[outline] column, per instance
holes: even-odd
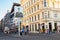
[[[35,23],[34,25],[34,33],[35,31]]]
[[[42,23],[40,23],[40,30],[41,28],[40,32],[41,34],[42,30]]]
[[[39,28],[40,26],[38,24],[40,23],[37,23],[37,31],[38,34],[40,29]]]
[[[29,28],[30,31],[30,24],[28,28]]]
[[[52,22],[52,32],[53,30],[54,28],[55,30],[54,23],[54,22]]]
[[[33,24],[34,31],[33,32],[35,31],[35,25]]]
[[[38,24],[37,22],[37,31],[39,29]]]
[[[42,30],[42,22],[40,25],[40,29]]]
[[[31,33],[32,31],[32,23],[31,25]]]

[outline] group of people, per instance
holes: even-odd
[[[21,36],[24,32],[25,35],[30,32],[29,31],[26,27],[25,29],[22,29],[20,33]]]

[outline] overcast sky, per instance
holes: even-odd
[[[20,3],[20,0],[0,0],[0,21],[3,17],[4,19],[4,17],[7,12],[8,9],[10,12],[10,8],[11,9],[14,2],[19,3]]]

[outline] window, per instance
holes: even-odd
[[[40,15],[38,13],[38,21],[40,19]]]
[[[32,17],[32,23],[33,21],[33,15]]]
[[[29,6],[29,2],[27,2],[27,6]]]
[[[35,16],[35,22],[36,20],[36,14]]]
[[[37,5],[37,10],[39,10],[39,5]]]
[[[29,12],[27,10],[26,16]]]
[[[42,17],[44,20],[44,12],[42,12]]]
[[[46,1],[47,0],[44,0],[44,7],[46,7],[47,6]]]
[[[26,9],[27,7],[27,2],[26,4]]]
[[[34,6],[34,11],[36,11],[36,6]]]
[[[50,18],[50,15],[48,10],[48,18]]]
[[[34,31],[34,25],[32,23],[32,31]]]
[[[32,14],[33,12],[33,7],[32,9]]]
[[[37,31],[37,25],[35,23],[35,31]]]
[[[32,14],[32,7],[30,11],[31,11]]]
[[[25,7],[26,9],[26,4]]]
[[[46,20],[47,16],[47,13],[44,13],[44,17]]]
[[[30,17],[30,21],[31,23],[31,19]]]
[[[49,14],[44,12],[42,12],[42,15],[43,19],[46,18],[44,19],[49,18]]]
[[[31,0],[31,4],[33,4],[33,0]]]
[[[31,9],[29,9],[29,13],[31,13]]]
[[[35,2],[37,0],[34,0],[34,4]]]
[[[57,16],[57,14],[54,14],[55,19]]]
[[[31,30],[31,24],[30,26],[30,32]]]
[[[30,13],[29,9],[28,11],[28,15]]]
[[[25,7],[25,5],[23,8],[24,11]]]
[[[28,2],[26,4],[28,7]]]
[[[29,4],[30,6],[30,2],[29,0]]]
[[[31,4],[31,0],[29,0],[30,2],[30,6]]]

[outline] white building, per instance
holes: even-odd
[[[60,25],[60,0],[28,0],[24,1],[26,0],[21,0],[21,6],[22,6],[24,10],[23,9],[24,14],[23,12],[24,15],[23,20],[23,24],[25,27],[27,23],[28,23],[29,29],[31,32],[37,32],[38,29],[44,32],[48,29],[51,31],[55,30],[56,32],[57,30],[57,29]],[[27,22],[27,21],[28,21],[28,22]]]

